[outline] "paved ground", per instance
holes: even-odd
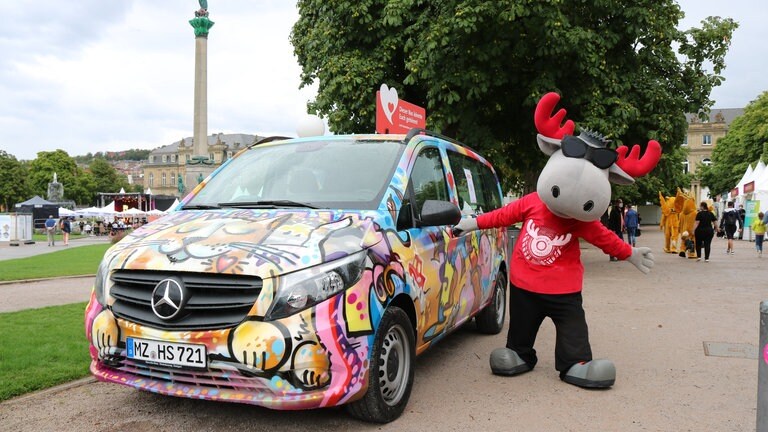
[[[414,390],[403,418],[387,425],[365,425],[350,419],[342,411],[276,412],[249,406],[162,397],[111,384],[84,381],[0,403],[0,430],[27,431],[92,430],[96,431],[213,430],[221,431],[342,430],[420,431],[424,430],[547,431],[755,431],[760,303],[768,297],[768,256],[758,260],[749,241],[736,242],[736,256],[724,255],[725,241],[716,238],[710,264],[660,252],[661,234],[649,227],[638,242],[656,250],[657,263],[650,275],[643,275],[626,262],[611,263],[601,252],[586,244],[582,251],[586,270],[584,298],[594,356],[611,358],[617,365],[617,384],[608,391],[587,391],[560,382],[554,370],[554,327],[546,320],[535,344],[541,361],[535,370],[519,377],[503,378],[492,375],[488,367],[488,353],[504,344],[504,335],[481,336],[468,325],[418,359]],[[39,307],[39,298],[64,298],[65,291],[84,301],[91,284],[87,278],[68,288],[62,280],[23,285],[26,289],[11,292],[17,284],[0,285],[0,301],[7,302],[8,297],[23,297],[16,307]],[[89,287],[81,293],[74,293],[84,285]]]
[[[93,276],[86,277],[61,278],[44,280],[26,281],[22,283],[16,283],[0,282],[0,313],[32,308],[50,306],[88,301],[93,282]],[[11,246],[7,243],[0,243],[0,260],[21,258],[58,251],[67,248],[74,248],[87,245],[109,243],[109,237],[104,236],[100,237],[90,237],[71,240],[69,245],[65,246],[59,241],[56,246],[49,247],[46,242],[37,242],[33,244],[22,244],[18,246]]]

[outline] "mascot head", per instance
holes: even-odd
[[[661,157],[661,147],[657,141],[649,141],[644,155],[640,159],[640,146],[635,144],[630,152],[628,147],[622,146],[615,150],[608,147],[609,141],[595,132],[584,130],[577,136],[573,135],[575,125],[571,119],[562,124],[567,112],[561,108],[556,114],[551,115],[560,97],[555,93],[548,93],[541,98],[535,112],[535,123],[538,131],[537,140],[540,149],[550,157],[540,175],[537,184],[538,195],[552,213],[560,217],[580,220],[585,222],[599,220],[610,202],[611,194],[610,183],[623,184],[632,184],[635,178],[645,175],[655,167]]]

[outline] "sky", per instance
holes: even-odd
[[[195,41],[190,21],[199,6],[195,0],[80,0],[73,2],[26,0],[3,9],[3,23],[0,32],[0,148],[20,160],[34,160],[38,152],[62,149],[72,157],[90,152],[156,148],[192,136]],[[215,22],[208,39],[208,134],[221,132],[296,136],[296,127],[306,117],[306,104],[316,95],[316,86],[300,89],[300,70],[288,37],[298,15],[295,2],[286,0],[209,0],[210,19]],[[726,60],[725,83],[712,92],[716,108],[742,108],[768,88],[768,8],[763,0],[678,0],[687,17],[678,26],[683,30],[697,25],[707,16],[731,17],[739,23]]]

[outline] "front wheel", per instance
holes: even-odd
[[[492,301],[476,316],[476,320],[477,326],[480,332],[488,334],[498,334],[503,328],[506,311],[506,292],[507,280],[505,272],[500,269],[494,284],[494,292]]]
[[[415,337],[411,323],[406,314],[402,309],[395,307],[388,307],[382,318],[374,340],[369,373],[368,389],[363,398],[347,405],[348,412],[354,417],[368,422],[387,423],[396,419],[402,414],[408,401],[412,387],[414,375],[415,345]]]

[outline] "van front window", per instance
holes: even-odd
[[[240,207],[296,207],[352,209],[376,209],[388,185],[394,169],[404,148],[402,143],[394,141],[319,140],[286,143],[276,142],[258,145],[232,159],[186,204],[185,208]]]

